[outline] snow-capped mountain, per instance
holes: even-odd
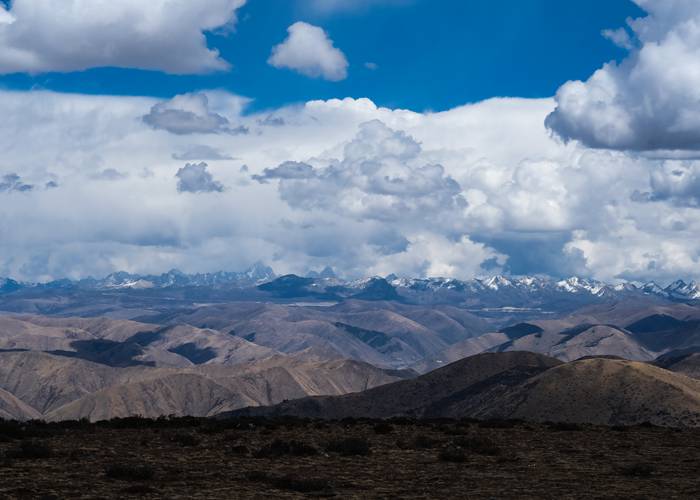
[[[279,278],[270,267],[262,263],[257,263],[244,271],[189,274],[174,270],[158,275],[144,275],[118,272],[101,279],[92,278],[75,281],[65,279],[39,285],[23,283],[0,277],[0,293],[9,294],[25,288],[48,290],[74,289],[85,290],[163,291],[190,288],[215,291],[238,290],[239,296],[245,299],[247,290],[251,290],[251,297],[260,292],[276,294],[276,298],[310,297],[340,300],[351,298],[366,300],[399,300],[429,304],[447,303],[472,305],[479,307],[542,307],[547,304],[576,304],[591,303],[633,296],[651,296],[674,301],[700,301],[700,284],[679,280],[664,288],[653,282],[644,284],[629,282],[610,284],[590,279],[575,277],[559,280],[538,276],[513,277],[500,275],[491,277],[462,280],[451,278],[411,278],[392,275],[385,277],[373,277],[348,281],[337,277],[329,266],[319,272],[311,272],[304,278],[293,275]]]
[[[272,280],[277,276],[270,267],[260,263],[256,263],[248,269],[242,272],[224,272],[187,274],[175,269],[160,275],[136,275],[124,272],[113,273],[102,280],[83,280],[77,283],[89,288],[122,289],[138,289],[192,287],[207,287],[236,286],[240,287],[253,286]]]
[[[683,300],[693,300],[700,299],[700,289],[697,283],[693,281],[687,283],[682,280],[677,280],[664,290],[668,295],[671,298]]]

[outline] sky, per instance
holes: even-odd
[[[304,273],[330,265],[342,276],[388,275],[470,278],[497,274],[589,277],[608,281],[700,279],[700,4],[694,0],[466,0],[210,0],[206,2],[159,0],[16,0],[0,4],[0,276],[32,281],[100,276],[119,270],[152,274],[178,268],[188,273],[241,269],[262,260],[280,273]]]

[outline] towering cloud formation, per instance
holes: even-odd
[[[421,155],[421,147],[415,140],[404,132],[392,130],[378,119],[361,125],[358,134],[344,148],[343,158],[323,168],[316,168],[304,163],[286,162],[275,168],[265,170],[262,175],[253,177],[260,181],[278,179],[281,197],[293,207],[304,210],[320,210],[327,213],[332,212],[362,220],[371,219],[388,222],[394,227],[422,225],[424,229],[435,228],[448,220],[461,217],[460,212],[466,208],[467,202],[461,195],[462,190],[459,184],[445,173],[444,167],[438,164],[424,164]]]
[[[245,127],[233,127],[227,118],[210,109],[208,96],[203,93],[191,93],[176,96],[170,100],[158,103],[153,106],[148,114],[143,117],[143,121],[155,129],[161,129],[178,135],[197,134],[217,134],[221,133],[234,134],[248,133]],[[243,99],[238,99],[236,104],[242,108]]]
[[[565,140],[577,140],[590,147],[640,151],[700,149],[700,3],[696,0],[633,0],[649,13],[647,17],[630,21],[627,29],[605,32],[607,36],[620,45],[630,49],[630,55],[619,64],[613,61],[606,64],[585,82],[577,81],[565,83],[556,94],[557,108],[547,119],[547,126]]]
[[[303,22],[297,22],[288,28],[289,36],[284,42],[274,47],[268,63],[277,68],[286,68],[294,70],[304,75],[314,78],[322,78],[332,81],[339,81],[347,78],[348,61],[342,51],[333,46],[333,42],[323,29]]]
[[[179,169],[176,175],[178,182],[177,188],[179,192],[199,193],[216,192],[221,192],[225,189],[222,183],[215,181],[208,169],[208,164],[201,162],[198,164],[187,163],[183,168]]]
[[[171,73],[201,73],[229,69],[229,64],[220,57],[218,51],[207,47],[204,32],[233,25],[236,21],[236,12],[247,0],[172,1],[168,0],[13,0],[10,10],[0,4],[0,73],[26,72],[73,71],[106,66],[159,70]]]

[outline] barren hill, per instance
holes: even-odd
[[[596,358],[577,361],[556,367],[527,381],[502,398],[477,413],[479,417],[495,416],[540,421],[554,421],[616,425],[627,425],[649,422],[659,425],[674,426],[700,426],[700,381],[696,380],[644,363],[621,360]]]
[[[521,381],[561,363],[555,359],[533,353],[521,352],[487,353],[467,358],[417,378],[378,387],[359,394],[353,394],[337,397],[306,398],[296,401],[290,401],[268,408],[248,408],[236,414],[257,415],[290,415],[303,417],[336,418],[354,417],[383,418],[403,415],[424,416],[429,413],[433,417],[433,409],[439,406],[448,406],[472,395],[503,383],[510,384]]]
[[[324,418],[358,417],[383,418],[402,415],[424,417],[462,417],[516,419],[621,425],[627,425],[645,422],[668,426],[700,426],[700,381],[644,363],[606,358],[594,358],[565,363],[540,355],[522,352],[508,352],[478,355],[455,363],[412,380],[394,383],[361,393],[337,397],[306,398],[267,408],[250,408],[234,413],[241,415],[287,415]]]

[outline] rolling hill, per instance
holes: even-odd
[[[478,354],[412,380],[397,382],[360,393],[336,397],[318,397],[285,402],[275,406],[250,408],[234,412],[229,415],[277,416],[282,415],[334,419],[348,417],[386,418],[397,416],[496,419],[516,419],[611,425],[631,425],[646,422],[667,426],[700,426],[700,381],[645,363],[606,358],[594,358],[565,363],[537,354],[521,352]]]

